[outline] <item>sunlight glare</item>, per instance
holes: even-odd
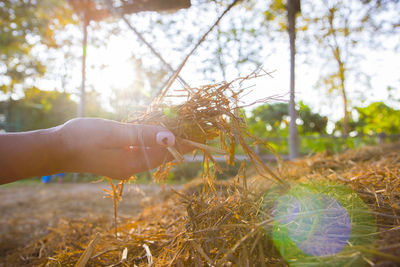
[[[112,89],[125,88],[131,86],[136,77],[134,62],[131,57],[130,52],[130,47],[129,42],[123,42],[121,38],[111,38],[106,48],[92,49],[88,56],[89,65],[97,67],[93,69],[88,69],[88,78],[94,85],[96,90],[105,94],[109,94]]]

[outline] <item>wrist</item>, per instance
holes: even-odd
[[[49,147],[48,151],[49,163],[52,167],[52,173],[58,173],[66,171],[67,167],[68,159],[69,155],[67,143],[63,134],[62,125],[59,126],[43,130],[48,141],[48,147]]]
[[[82,148],[84,145],[84,141],[82,144],[82,136],[76,133],[79,133],[85,125],[82,123],[82,119],[73,119],[63,124],[53,128],[49,129],[51,131],[52,139],[54,149],[53,153],[54,153],[58,168],[62,172],[80,172],[82,169],[82,160],[81,156],[82,152]]]

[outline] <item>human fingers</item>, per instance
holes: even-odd
[[[167,129],[163,127],[150,125],[121,123],[114,122],[112,127],[109,128],[109,139],[113,145],[122,146],[153,147],[162,147],[173,146],[175,143],[175,137],[172,132]]]
[[[138,148],[130,151],[124,150],[115,150],[106,156],[111,157],[109,163],[113,162],[113,168],[107,168],[107,175],[113,178],[119,179],[123,179],[131,176],[135,174],[153,169],[157,167],[163,163],[168,162],[174,160],[174,158],[171,154],[166,148],[160,147],[149,147],[144,149]],[[188,146],[175,146],[176,149],[182,154],[188,153],[194,149]]]
[[[153,169],[163,163],[172,161],[174,158],[170,152],[166,148],[158,147],[150,147],[143,149],[136,149],[129,154],[126,158],[132,158],[132,161],[126,165],[133,167],[131,169],[137,173]],[[185,154],[191,151],[193,148],[186,146],[174,146],[181,154]]]

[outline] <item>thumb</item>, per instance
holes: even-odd
[[[169,146],[173,146],[175,143],[175,137],[172,132],[167,129],[163,127],[150,125],[134,124],[122,123],[118,123],[118,126],[113,129],[111,133],[115,141],[116,145],[125,146],[138,146],[155,147],[160,146],[164,147]]]

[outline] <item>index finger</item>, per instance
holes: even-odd
[[[153,147],[162,147],[173,146],[175,143],[175,137],[172,132],[167,129],[163,127],[150,125],[121,123],[118,123],[115,128],[111,130],[111,134],[116,144],[123,146]]]

